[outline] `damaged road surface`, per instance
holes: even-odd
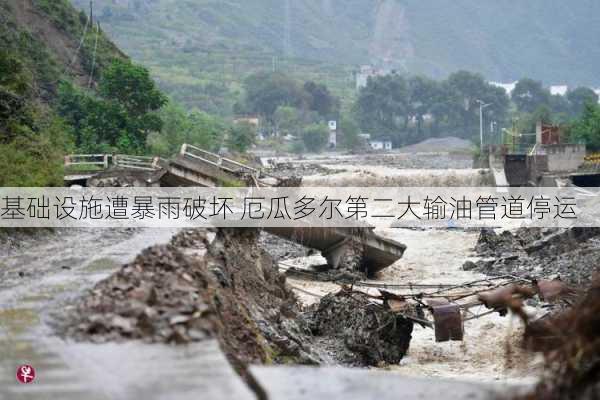
[[[313,364],[344,363],[356,365],[374,365],[399,362],[408,348],[413,323],[363,294],[346,290],[323,299],[318,308],[303,310],[270,256],[258,245],[259,231],[252,229],[220,229],[211,243],[203,231],[188,231],[175,236],[170,245],[153,247],[146,250],[132,262],[99,284],[78,302],[75,313],[64,322],[64,334],[82,341],[103,342],[136,339],[144,341],[181,344],[216,338],[238,371],[245,377],[246,365],[277,363]],[[198,247],[207,248],[204,256],[198,256]]]

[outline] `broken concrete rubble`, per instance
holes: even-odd
[[[357,228],[323,227],[316,227],[308,225],[303,227],[272,227],[266,228],[267,232],[300,244],[309,248],[320,250],[327,261],[332,270],[336,270],[343,273],[347,272],[353,275],[361,274],[371,276],[391,265],[402,257],[406,249],[405,245],[396,241],[383,237],[374,232],[371,227]]]
[[[533,228],[521,228],[514,232],[505,231],[499,234],[490,229],[482,230],[476,249],[477,253],[482,259],[477,262],[475,267],[470,264],[465,264],[466,268],[492,275],[498,275],[511,274],[520,276],[543,277],[559,276],[566,283],[577,286],[585,286],[590,283],[592,275],[598,266],[596,260],[600,259],[600,229],[596,228],[549,229]]]

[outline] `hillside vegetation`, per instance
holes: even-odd
[[[600,11],[600,3],[594,0],[563,1],[559,0],[506,1],[444,0],[429,2],[409,0],[94,0],[97,13],[112,36],[133,58],[149,66],[163,88],[179,100],[210,112],[229,114],[244,77],[260,70],[275,69],[297,77],[327,83],[334,93],[346,100],[353,96],[353,73],[358,65],[370,63],[403,72],[442,79],[459,70],[478,72],[490,80],[509,81],[530,77],[552,84],[600,86],[600,80],[594,68],[600,61],[600,25],[596,22]],[[89,0],[72,0],[80,7],[88,8]]]
[[[0,0],[0,186],[13,186],[62,185],[62,163],[65,152],[73,148],[73,128],[56,114],[54,107],[61,84],[72,83],[77,86],[95,87],[99,76],[114,59],[127,59],[100,31],[81,42],[87,19],[86,15],[77,11],[67,0]],[[88,24],[88,30],[92,33],[92,28]]]

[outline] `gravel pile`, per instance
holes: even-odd
[[[258,230],[219,230],[210,245],[204,231],[186,231],[174,237],[170,245],[155,246],[145,250],[132,262],[102,282],[77,302],[75,309],[65,317],[61,329],[66,335],[82,341],[104,342],[136,339],[148,342],[162,342],[180,344],[217,337],[226,353],[231,359],[241,361],[239,366],[274,361],[283,357],[295,357],[296,362],[310,363],[319,361],[304,344],[305,338],[297,335],[311,332],[295,323],[300,310],[293,292],[285,285],[285,277],[278,272],[270,256],[257,246]]]
[[[520,276],[543,277],[559,277],[570,284],[587,286],[591,281],[593,273],[600,268],[600,228],[545,229],[533,228],[522,228],[513,233],[506,231],[498,234],[492,230],[482,230],[476,248],[477,253],[482,259],[475,263],[469,262],[465,263],[464,269],[475,270],[491,275],[513,274]]]
[[[474,146],[471,141],[455,137],[445,137],[443,138],[431,138],[416,144],[406,146],[400,149],[401,152],[413,153],[436,152],[462,152],[470,154]]]

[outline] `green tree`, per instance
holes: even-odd
[[[568,92],[566,96],[570,104],[570,109],[572,117],[577,117],[581,115],[585,108],[586,104],[598,104],[599,97],[592,89],[585,87],[580,87]]]
[[[301,111],[294,107],[284,106],[279,106],[275,112],[273,120],[275,125],[276,132],[281,136],[292,135],[298,135],[298,132],[300,132],[304,124],[302,120]]]
[[[590,150],[600,151],[600,105],[597,104],[587,103],[580,118],[574,122],[570,130],[572,140],[585,142]]]
[[[45,115],[38,111],[35,117],[36,125],[32,128],[24,127],[20,135],[8,142],[0,144],[0,186],[9,187],[25,187],[62,186],[64,177],[63,170],[64,154],[72,149],[70,127],[62,120],[50,113]]]
[[[274,73],[261,72],[250,76],[245,80],[246,100],[246,109],[252,113],[257,113],[265,118],[272,123],[274,114],[278,107],[283,106],[290,106],[298,108],[304,108],[308,100],[306,94],[297,82],[284,74],[278,72]]]
[[[359,135],[360,131],[357,123],[349,117],[345,116],[342,117],[340,122],[338,131],[341,135],[341,146],[349,150],[354,150],[358,148],[360,144],[360,140]]]
[[[257,134],[255,126],[251,124],[242,122],[242,123],[235,124],[229,129],[227,139],[227,145],[229,149],[240,152],[245,152],[251,146],[256,143],[256,138]]]
[[[221,138],[225,129],[225,123],[218,118],[197,110],[187,112],[182,106],[171,101],[162,108],[159,115],[164,124],[161,131],[152,132],[147,139],[147,149],[150,154],[170,157],[176,154],[184,143],[211,150],[215,150],[217,146],[219,138]]]
[[[116,151],[130,153],[141,153],[145,150],[147,136],[152,132],[159,132],[162,128],[163,122],[157,111],[167,102],[166,97],[157,89],[146,69],[126,61],[116,60],[105,71],[100,82],[99,97],[77,88],[68,82],[60,85],[58,111],[76,129],[76,143],[79,148],[88,151]]]
[[[160,109],[167,102],[167,98],[156,86],[147,69],[140,65],[136,65],[129,61],[119,60],[115,60],[102,74],[99,91],[100,95],[106,100],[115,101],[124,108],[130,117],[135,118],[144,118],[147,114]]]
[[[549,90],[545,89],[540,81],[536,81],[528,78],[525,78],[518,81],[512,93],[512,101],[516,104],[519,111],[522,112],[532,113],[538,109],[541,106],[550,104],[551,95]]]
[[[331,94],[326,85],[316,83],[312,81],[309,81],[304,84],[304,90],[308,96],[308,109],[316,112],[325,119],[334,119],[338,117],[340,104],[338,99]]]
[[[549,108],[554,115],[553,119],[557,122],[566,122],[569,118],[572,112],[571,108],[571,104],[567,97],[558,94],[550,96],[549,104]]]
[[[302,141],[306,150],[310,152],[319,152],[323,150],[327,144],[328,140],[329,131],[326,125],[313,124],[308,126],[303,130],[302,135]]]
[[[368,79],[366,87],[362,88],[358,97],[355,108],[358,122],[362,130],[371,134],[375,137],[396,135],[405,129],[408,121],[407,119],[409,96],[409,89],[405,78],[399,75],[393,74]]]
[[[500,126],[504,121],[508,112],[509,100],[505,91],[486,82],[482,76],[465,71],[460,71],[449,76],[448,80],[449,96],[449,103],[450,107],[448,117],[451,123],[455,128],[456,135],[466,138],[479,137],[479,129],[480,117],[479,113],[480,101],[490,105],[486,108],[485,115],[486,121],[496,121]]]
[[[31,110],[29,106],[29,99],[32,77],[27,71],[23,64],[16,54],[6,49],[0,49],[0,142],[4,142],[8,141],[22,133],[23,128],[31,127],[33,121],[31,117]]]

